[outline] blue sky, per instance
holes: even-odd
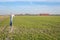
[[[60,14],[60,0],[0,0],[0,14],[9,14],[13,13],[17,14],[22,13],[27,13],[34,14],[45,13],[56,14]]]

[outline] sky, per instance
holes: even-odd
[[[24,13],[32,14],[36,14],[43,13],[56,14],[60,14],[60,0],[0,0],[0,15],[9,14],[13,13],[14,14],[26,14]]]

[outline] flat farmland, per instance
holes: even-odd
[[[9,22],[9,16],[0,16],[0,27],[3,26],[7,25]]]
[[[3,40],[60,40],[60,16],[15,16],[13,20],[12,32],[9,33],[9,26],[10,28],[9,23],[9,17],[0,23],[0,27],[1,25],[0,30],[0,39]],[[3,24],[3,25],[2,26],[2,24]]]

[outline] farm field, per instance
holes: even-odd
[[[10,30],[9,26],[10,28],[9,23],[9,17],[5,19],[1,22],[0,23],[0,40],[60,40],[60,16],[15,16],[13,20],[13,24],[12,31],[11,33]]]
[[[0,27],[3,26],[5,26],[6,23],[8,24],[7,20],[8,21],[9,21],[9,17],[8,19],[9,16],[0,16]],[[5,22],[5,21],[6,21],[6,22]]]

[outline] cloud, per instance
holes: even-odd
[[[0,2],[9,2],[20,1],[41,1],[52,2],[60,2],[60,0],[0,0]]]

